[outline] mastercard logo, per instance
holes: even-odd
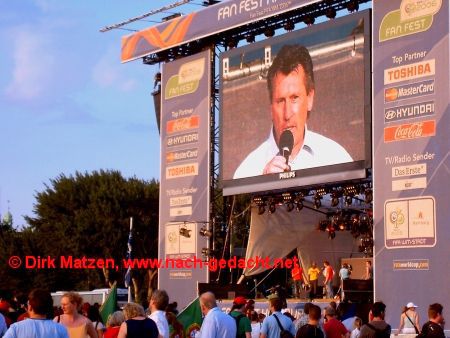
[[[398,97],[398,89],[396,88],[390,88],[385,90],[385,101],[388,102],[396,100]]]

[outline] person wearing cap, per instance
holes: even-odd
[[[200,297],[200,305],[201,311],[205,317],[204,317],[199,334],[199,338],[235,338],[237,330],[236,328],[236,324],[233,318],[220,310],[217,306],[215,295],[211,292],[204,292]]]
[[[325,310],[325,317],[326,321],[324,325],[324,330],[327,337],[328,338],[348,338],[350,337],[350,333],[342,323],[337,319],[336,318],[336,311],[332,306],[328,306]]]
[[[293,323],[291,319],[281,313],[282,305],[282,300],[275,294],[269,296],[269,308],[271,312],[271,315],[265,318],[262,324],[260,338],[279,338],[281,333],[280,324],[284,331],[289,331],[295,337],[295,328]]]
[[[234,299],[230,314],[236,322],[237,332],[237,337],[251,338],[251,333],[252,329],[250,320],[248,318],[245,314],[245,310],[247,301],[244,297],[240,296]]]
[[[400,323],[398,333],[410,334],[419,333],[420,324],[419,323],[419,315],[416,311],[417,306],[413,302],[409,302],[405,307],[401,315],[400,319]]]

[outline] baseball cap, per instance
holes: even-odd
[[[234,304],[239,305],[245,305],[247,301],[245,297],[239,296],[237,297],[233,300],[233,302]]]
[[[405,306],[408,308],[417,308],[418,306],[413,303],[414,302],[410,302]]]

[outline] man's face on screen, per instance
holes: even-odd
[[[287,75],[277,72],[273,80],[273,87],[271,109],[275,140],[279,143],[280,136],[284,130],[289,129],[292,133],[294,137],[294,144],[291,156],[295,156],[300,150],[303,145],[304,132],[308,113],[312,108],[314,95],[313,89],[308,95],[305,84],[305,74],[302,66],[298,66],[296,69]]]

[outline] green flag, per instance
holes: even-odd
[[[201,326],[202,320],[202,315],[200,307],[199,297],[198,297],[188,305],[177,317],[178,321],[184,326],[185,337],[194,337],[195,331],[199,331]]]
[[[109,293],[105,301],[100,308],[100,313],[104,323],[106,324],[108,318],[110,314],[111,314],[116,310],[117,298],[117,286],[115,282]]]

